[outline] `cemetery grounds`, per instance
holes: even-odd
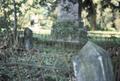
[[[44,33],[46,34],[41,33],[43,34],[34,34],[34,48],[28,51],[27,51],[16,46],[16,48],[14,45],[10,47],[7,47],[6,45],[9,41],[10,35],[8,38],[7,35],[2,39],[1,40],[0,47],[0,72],[3,74],[8,74],[4,77],[6,77],[6,80],[15,81],[74,81],[75,79],[73,71],[72,61],[71,63],[72,57],[74,57],[78,52],[83,47],[76,42],[52,40],[49,34]],[[112,59],[114,72],[115,76],[115,81],[120,81],[120,42],[120,38],[116,36],[119,36],[119,34],[107,32],[96,32],[90,31],[89,33],[88,31],[88,36],[89,40],[94,42],[102,47],[108,51]]]

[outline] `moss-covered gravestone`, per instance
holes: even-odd
[[[53,39],[68,41],[80,41],[82,43],[86,41],[87,39],[87,34],[86,30],[85,30],[83,25],[84,25],[80,19],[78,15],[78,6],[79,8],[78,0],[59,0],[57,10],[58,10],[57,17],[57,21],[54,23],[52,31],[52,35]]]
[[[25,28],[24,33],[24,46],[26,50],[29,50],[33,48],[33,33],[31,29],[29,28]]]
[[[81,49],[78,55],[76,56],[75,57],[73,60],[74,73],[76,78],[76,81],[114,81],[113,78],[113,74],[111,60],[107,52],[103,49],[95,44],[91,42],[87,42],[85,46]]]

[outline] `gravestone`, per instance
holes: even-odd
[[[93,43],[89,41],[85,44],[85,45],[80,51],[78,55],[74,57],[73,62],[74,73],[76,80],[77,81],[114,81],[113,78],[113,74],[111,60],[108,54],[105,50]]]
[[[57,15],[58,21],[69,21],[72,20],[70,21],[78,20],[78,5],[79,5],[77,0],[60,0],[58,4],[57,11],[58,9],[58,14]]]
[[[87,40],[87,31],[84,30],[84,24],[81,18],[79,18],[79,12],[78,14],[79,9],[79,5],[78,0],[59,0],[57,8],[56,7],[57,13],[57,19],[56,23],[53,24],[51,34],[53,39],[56,40],[71,42],[76,42],[74,43],[78,42],[83,45],[87,42],[88,38]]]
[[[25,28],[24,33],[24,45],[26,50],[28,50],[32,48],[33,47],[33,43],[32,38],[33,40],[33,34],[31,29],[27,28]]]

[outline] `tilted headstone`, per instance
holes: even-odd
[[[105,50],[93,43],[89,41],[85,44],[85,45],[80,51],[78,55],[74,57],[73,62],[74,73],[75,75],[76,81],[114,81],[113,78],[113,74],[111,60],[108,54]]]

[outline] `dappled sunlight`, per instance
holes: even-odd
[[[88,35],[90,36],[94,36],[98,37],[96,36],[101,37],[108,37],[109,38],[113,36],[117,38],[120,38],[120,32],[107,31],[88,31]]]
[[[113,81],[115,76],[115,81],[120,81],[120,8],[120,4],[119,0],[58,0],[0,0],[0,81]]]
[[[37,34],[50,35],[51,34],[51,30],[49,29],[41,29],[38,27],[31,28],[33,27],[29,28],[33,31],[33,33]]]

